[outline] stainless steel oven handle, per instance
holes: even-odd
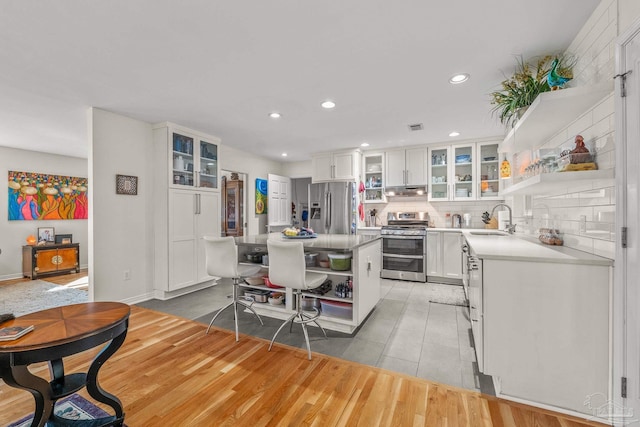
[[[384,258],[395,258],[414,259],[423,259],[425,255],[403,255],[395,254],[383,253],[382,256]]]
[[[402,235],[382,235],[382,239],[386,239],[407,240],[422,240],[426,237],[424,236],[414,235],[410,236]]]

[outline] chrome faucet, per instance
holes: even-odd
[[[508,209],[509,215],[509,225],[506,230],[508,233],[513,234],[515,231],[516,226],[517,225],[513,224],[512,217],[512,209],[507,204],[503,203],[500,203],[493,207],[493,208],[491,212],[490,218],[493,217],[496,208],[501,207],[505,207]]]

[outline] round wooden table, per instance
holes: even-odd
[[[0,341],[0,376],[7,385],[29,391],[34,397],[36,406],[32,426],[45,426],[48,421],[70,423],[71,421],[58,418],[53,413],[55,403],[58,399],[71,395],[86,386],[90,396],[114,409],[115,415],[104,419],[90,421],[91,426],[122,425],[124,418],[123,408],[119,399],[101,388],[97,378],[99,369],[121,346],[126,337],[130,307],[126,304],[111,302],[95,302],[58,307],[29,314],[4,323],[0,327],[34,325],[34,330],[14,341]],[[64,374],[63,358],[97,346],[109,342],[98,354],[91,364],[87,373]],[[42,378],[34,375],[28,370],[29,364],[48,361],[51,378],[49,382]],[[72,425],[82,425],[80,421]]]

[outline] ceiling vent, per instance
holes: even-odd
[[[417,123],[419,124],[412,124],[408,125],[409,129],[412,131],[418,131],[423,130],[423,124],[421,123]]]

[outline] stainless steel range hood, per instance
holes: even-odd
[[[390,187],[386,187],[384,192],[386,197],[416,197],[414,196],[423,197],[427,197],[427,185],[423,186],[404,186]]]

